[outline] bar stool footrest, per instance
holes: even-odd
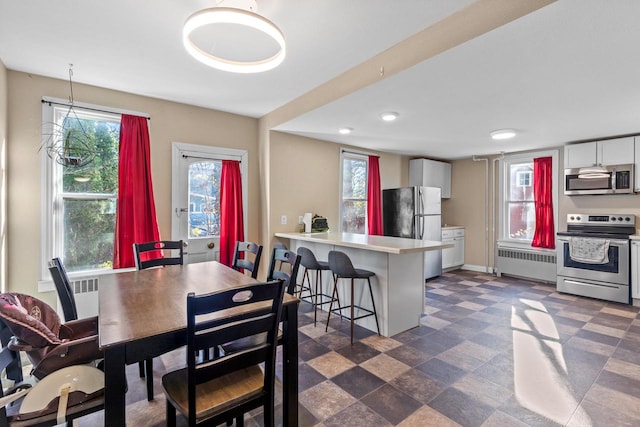
[[[374,311],[354,304],[354,311],[357,310],[363,311],[367,313],[359,316],[354,316],[353,321],[375,315]],[[346,315],[342,314],[341,310],[346,309],[351,309],[351,305],[345,305],[347,306],[337,307],[331,310],[332,313],[337,312],[336,314],[342,319],[351,320],[351,317]]]

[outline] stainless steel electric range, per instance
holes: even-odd
[[[557,232],[557,290],[561,292],[623,303],[630,304],[630,247],[629,236],[635,234],[636,230],[635,214],[567,214],[567,231]]]

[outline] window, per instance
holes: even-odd
[[[342,161],[341,176],[341,205],[340,209],[341,217],[341,231],[353,233],[366,234],[367,226],[367,184],[368,156],[343,151],[341,157]]]
[[[43,104],[42,180],[42,210],[41,280],[50,281],[46,263],[54,257],[60,257],[69,273],[106,271],[112,269],[118,183],[118,169],[119,135],[121,114],[117,112],[105,112],[108,108],[84,104],[75,104],[71,115],[66,101],[47,98]],[[54,153],[46,149],[63,136],[72,135],[81,131],[92,161],[83,166],[74,166],[74,155],[69,156],[59,148]]]
[[[220,232],[220,182],[222,167],[222,160],[203,160],[193,162],[189,164],[188,178],[188,186],[189,190],[188,195],[190,205],[198,204],[200,210],[191,213],[189,217],[189,237],[206,237],[219,236]]]
[[[555,221],[557,225],[557,151],[548,151],[522,154],[505,157],[502,163],[501,178],[503,191],[501,197],[501,225],[500,240],[523,244],[531,244],[536,228],[533,183],[534,158],[543,157],[553,157],[553,185],[554,191],[553,200]]]

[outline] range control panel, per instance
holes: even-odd
[[[567,224],[597,225],[608,226],[616,225],[633,226],[635,227],[636,219],[634,214],[567,214]]]

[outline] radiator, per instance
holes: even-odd
[[[498,247],[498,253],[496,266],[497,274],[500,277],[502,274],[553,283],[556,283],[556,254],[552,252],[541,252],[516,248]]]
[[[98,315],[98,295],[99,277],[87,277],[85,278],[79,278],[71,280],[71,287],[73,291],[79,318],[84,318]],[[58,305],[57,310],[60,315],[62,315],[62,308],[58,299]]]

